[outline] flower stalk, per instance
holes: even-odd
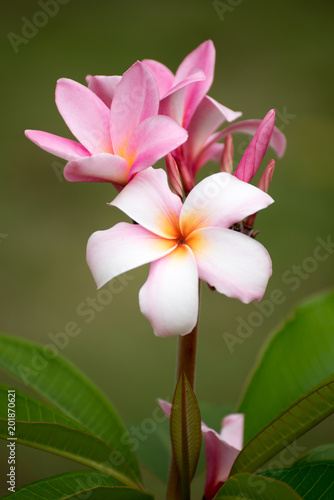
[[[176,380],[175,384],[176,386],[183,371],[187,378],[193,390],[194,390],[196,363],[197,343],[198,333],[199,317],[196,325],[190,333],[186,335],[177,337],[178,339],[176,373]],[[171,455],[169,469],[169,474],[167,486],[166,500],[183,500],[182,485],[182,481],[176,465],[172,451]],[[200,302],[200,290],[201,284],[199,281],[199,304]]]

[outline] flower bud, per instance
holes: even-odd
[[[269,188],[272,178],[275,167],[275,160],[272,159],[267,166],[264,172],[261,177],[261,178],[257,187],[263,191],[267,193],[268,193]]]
[[[165,162],[166,160],[167,173],[169,181],[171,191],[177,195],[181,198],[182,201],[183,197],[183,192],[181,179],[179,171],[178,166],[175,159],[172,155],[171,153],[170,153],[166,155]]]
[[[223,151],[221,161],[221,169],[220,167],[221,172],[226,172],[231,174],[233,170],[233,155],[234,151],[232,135],[228,134],[226,137]]]

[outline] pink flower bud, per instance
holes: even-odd
[[[169,183],[171,191],[177,195],[181,198],[181,201],[183,198],[183,192],[181,179],[179,170],[175,159],[170,152],[169,154],[167,154],[165,158]]]
[[[221,172],[226,172],[232,174],[233,168],[233,152],[234,154],[233,140],[231,134],[227,134],[223,151],[221,161],[221,169],[220,167]]]
[[[275,160],[272,159],[267,166],[263,174],[262,175],[258,185],[258,188],[267,193],[268,193],[269,188],[272,178],[275,167]]]

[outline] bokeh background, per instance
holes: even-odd
[[[81,331],[61,352],[88,375],[110,398],[126,422],[140,422],[153,416],[157,397],[171,398],[173,393],[176,339],[155,339],[148,322],[139,313],[138,292],[147,275],[148,267],[130,272],[121,292],[105,303],[105,296],[98,295],[85,260],[86,241],[94,230],[109,228],[124,216],[105,204],[115,196],[112,186],[101,184],[68,183],[60,176],[64,162],[37,148],[24,137],[24,128],[39,129],[71,137],[54,104],[54,90],[57,78],[68,77],[83,83],[87,74],[122,74],[134,61],[146,58],[158,59],[174,71],[185,56],[205,39],[213,39],[217,51],[216,74],[210,95],[232,109],[244,111],[244,118],[262,118],[270,108],[277,109],[277,124],[287,136],[288,148],[284,158],[278,162],[270,193],[277,202],[257,218],[260,239],[272,256],[274,271],[266,296],[274,289],[281,289],[285,299],[242,344],[236,344],[232,354],[224,340],[224,333],[236,334],[239,318],[246,320],[256,308],[254,304],[244,305],[203,288],[196,388],[199,400],[218,406],[227,403],[236,404],[263,342],[300,300],[333,284],[334,254],[314,266],[310,264],[319,237],[325,240],[333,233],[333,191],[334,172],[332,155],[334,130],[333,107],[333,3],[327,0],[283,0],[279,2],[235,0],[215,2],[201,0],[137,1],[58,0],[59,11],[41,27],[26,33],[27,21],[38,21],[43,2],[32,0],[13,0],[1,4],[1,139],[0,254],[1,330],[44,344],[50,343],[49,335],[62,332],[69,320],[77,323]],[[17,486],[54,474],[78,468],[74,463],[18,446]],[[334,439],[333,420],[320,425],[299,442],[309,447]],[[161,482],[145,472],[146,486],[156,491],[157,499],[163,498]],[[90,322],[78,310],[87,310],[89,298],[96,300],[99,308]],[[2,466],[0,493],[5,496],[6,448],[0,442]],[[239,137],[236,147],[236,162],[245,148],[245,136]],[[0,374],[0,382],[19,385]],[[215,165],[208,165],[206,172],[215,171]],[[12,34],[25,37],[24,42]]]

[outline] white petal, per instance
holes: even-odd
[[[266,249],[258,242],[248,236],[229,229],[215,228],[204,228],[192,233],[186,242],[191,249],[195,257],[199,272],[199,277],[214,287],[219,292],[247,303],[256,300],[261,300],[272,272],[271,259]]]
[[[158,237],[140,226],[126,223],[119,223],[110,229],[93,233],[88,241],[87,248],[87,261],[98,287],[99,288],[112,279],[120,274],[160,258],[167,254],[177,245],[172,241]]]
[[[151,264],[149,276],[146,282],[140,291],[139,297],[140,309],[143,314],[150,322],[156,335],[160,337],[166,337],[176,335],[184,335],[190,333],[196,325],[198,318],[198,274],[195,260],[193,254],[186,245],[180,246],[165,257]]]
[[[230,445],[239,450],[241,450],[243,445],[244,425],[244,414],[231,414],[225,417],[222,422],[222,427],[220,435],[222,439]]]
[[[228,228],[234,223],[242,220],[247,216],[252,214],[264,208],[273,203],[273,199],[267,194],[255,187],[236,178],[230,174],[226,173],[217,173],[206,178],[202,181],[191,191],[186,200],[182,209],[180,217],[180,224],[183,234],[187,235],[194,230],[203,227],[223,227]]]
[[[142,226],[158,235],[168,238],[174,238],[180,236],[179,227],[179,216],[182,206],[182,202],[178,196],[172,193],[168,185],[166,173],[161,169],[156,169],[150,168],[138,173],[113,201],[111,205],[116,206],[134,220]]]

